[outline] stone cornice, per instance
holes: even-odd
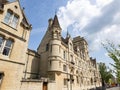
[[[9,35],[14,37],[25,42],[27,41],[21,37],[18,36],[6,30],[4,30],[1,28],[0,27],[0,31],[5,33],[9,34]]]

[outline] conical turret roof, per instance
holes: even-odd
[[[61,28],[59,23],[57,15],[55,15],[54,18],[53,22],[52,27],[56,27]]]

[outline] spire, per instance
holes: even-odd
[[[55,27],[61,28],[59,23],[57,15],[55,14],[52,26]]]
[[[68,30],[67,28],[67,33],[66,38],[70,38],[71,37],[68,31]]]

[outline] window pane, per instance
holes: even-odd
[[[49,44],[50,43],[46,44],[46,51],[50,50],[49,49]]]
[[[13,42],[10,40],[6,40],[6,42],[5,46],[3,50],[3,55],[7,55],[8,56],[10,52],[12,45]]]
[[[16,28],[18,21],[18,16],[14,16],[13,21],[12,19],[11,26],[15,28]]]
[[[6,43],[6,45],[4,46],[11,47],[12,43],[12,41],[11,40],[7,40]]]
[[[7,55],[8,57],[10,49],[10,48],[5,47],[3,51],[3,55]]]
[[[63,71],[67,71],[67,69],[66,65],[63,65]]]
[[[12,13],[9,11],[8,11],[4,19],[4,22],[8,24],[9,24],[10,20],[12,16]]]
[[[3,41],[3,37],[0,37],[0,45],[2,45]]]
[[[67,85],[67,79],[64,79],[64,85]]]
[[[65,60],[66,58],[66,53],[67,52],[63,51],[63,56]]]
[[[4,40],[3,37],[0,37],[0,53],[1,51]]]

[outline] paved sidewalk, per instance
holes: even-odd
[[[120,90],[120,87],[112,87],[114,88],[109,88],[105,90]]]

